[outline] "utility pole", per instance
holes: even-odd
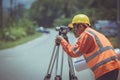
[[[117,0],[117,18],[118,30],[118,34],[120,31],[120,0]],[[118,44],[119,49],[120,48],[120,44],[119,46],[120,42],[120,35],[118,35],[118,42],[117,40]]]

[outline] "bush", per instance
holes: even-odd
[[[21,20],[17,21],[19,22],[14,22],[11,26],[7,27],[4,27],[1,39],[7,41],[14,41],[24,37],[28,35],[34,34],[35,32],[34,25],[33,27],[34,23],[33,22],[27,19],[23,19]]]
[[[24,28],[25,28],[27,34],[29,35],[30,33],[30,35],[35,33],[35,28],[34,30],[35,26],[34,28],[35,23],[34,22],[27,19],[22,19],[21,21],[20,19],[19,26],[20,26]]]
[[[22,27],[9,27],[9,29],[5,28],[4,31],[4,40],[6,40],[6,41],[8,40],[11,41],[9,40],[13,41],[21,38],[27,35],[24,28]]]

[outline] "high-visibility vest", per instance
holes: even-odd
[[[88,65],[94,73],[95,74],[95,78],[97,78],[115,69],[120,68],[120,64],[115,53],[113,48],[111,44],[105,36],[100,33],[99,33],[96,31],[92,29],[87,29],[86,32],[94,38],[95,46],[96,46],[94,50],[92,52],[85,54],[84,55],[85,58],[88,64]]]
[[[120,63],[118,59],[117,60],[117,55],[116,55],[112,46],[109,40],[102,34],[98,32],[91,28],[87,28],[80,36],[80,37],[77,42],[76,44],[78,45],[74,47],[69,44],[68,42],[63,39],[62,38],[61,44],[63,48],[69,56],[74,57],[78,57],[82,54],[83,54],[85,58],[89,68],[92,68],[90,69],[94,72],[95,78],[96,79],[101,76],[115,69],[116,69],[120,68]],[[93,45],[94,46],[87,44],[89,40],[91,43],[91,40]],[[92,49],[88,49],[91,47],[92,47]],[[87,38],[86,36],[87,34]]]

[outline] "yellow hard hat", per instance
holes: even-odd
[[[75,15],[72,20],[72,23],[69,24],[68,27],[73,28],[73,24],[76,23],[84,23],[89,25],[90,26],[91,25],[89,20],[88,16],[87,16],[84,14],[77,14],[79,15]]]

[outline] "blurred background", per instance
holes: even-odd
[[[41,29],[40,27],[47,28],[53,28],[57,26],[64,25],[66,25],[72,21],[73,16],[79,13],[82,13],[88,15],[91,21],[93,28],[94,28],[99,31],[106,35],[112,42],[115,48],[116,47],[120,47],[119,45],[120,43],[120,34],[119,36],[120,28],[119,26],[120,22],[120,4],[119,0],[110,0],[112,1],[106,0],[68,0],[70,1],[66,0],[0,0],[0,44],[1,46],[0,47],[1,49],[13,46],[21,43],[11,44],[11,42],[19,40],[33,35],[33,36],[37,34],[36,31],[40,33]],[[44,28],[45,32],[49,33],[49,31],[46,31]],[[8,44],[3,44],[5,43],[10,43]],[[23,43],[24,43],[24,41],[20,42]]]

